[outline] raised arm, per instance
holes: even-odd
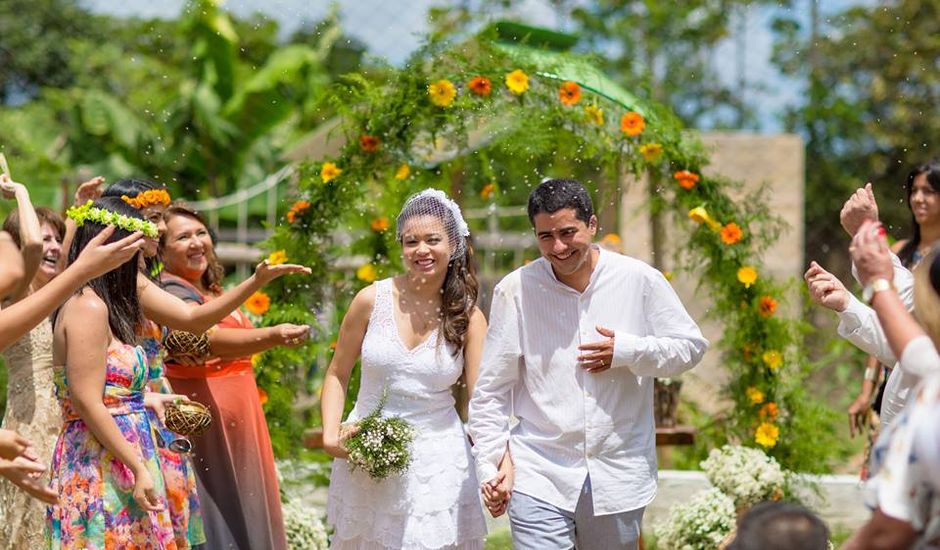
[[[227,359],[239,358],[262,352],[277,346],[284,346],[293,347],[303,344],[307,339],[311,328],[307,325],[297,325],[286,323],[269,327],[245,329],[231,328],[218,328],[210,333],[208,337],[212,356]]]
[[[94,201],[102,195],[101,186],[105,181],[103,177],[97,176],[79,185],[74,197],[74,206],[80,206],[85,204],[89,200]],[[64,269],[67,264],[68,252],[70,249],[77,227],[75,221],[70,218],[66,217],[65,222],[65,233],[62,240],[62,250],[65,252],[60,256],[59,265],[60,269]]]
[[[504,281],[494,289],[490,315],[490,324],[484,341],[481,364],[469,407],[469,431],[474,445],[473,449],[479,481],[483,484],[489,483],[497,477],[501,460],[506,450],[510,435],[509,422],[511,407],[511,390],[518,380],[522,358],[521,331],[519,316],[511,290],[502,285],[518,284],[518,280]]]
[[[343,445],[340,429],[350,375],[360,355],[362,346],[375,300],[376,290],[373,284],[359,292],[353,300],[342,322],[334,355],[325,375],[322,389],[321,410],[324,450],[333,457],[346,458],[348,453]]]
[[[22,184],[11,181],[6,175],[0,174],[0,188],[5,198],[14,198],[17,203],[17,213],[19,225],[19,232],[20,250],[23,260],[23,277],[19,279],[18,283],[5,298],[15,302],[22,298],[27,292],[42,259],[43,246],[40,223],[32,204],[27,188]]]
[[[99,443],[132,471],[135,479],[134,499],[145,511],[159,510],[159,501],[155,492],[153,481],[139,450],[127,441],[102,400],[105,384],[107,357],[111,336],[108,323],[108,310],[102,299],[88,290],[67,304],[62,313],[61,326],[66,338],[66,373],[71,400],[74,408]]]
[[[294,273],[311,273],[309,268],[293,264],[283,264],[271,266],[266,259],[258,265],[254,274],[238,285],[212,300],[200,305],[189,304],[160,288],[141,273],[138,277],[138,288],[141,304],[146,317],[160,324],[174,329],[201,334],[220,321],[243,303],[253,293],[271,281],[283,275]]]
[[[134,257],[143,245],[142,234],[138,232],[118,241],[105,245],[104,241],[113,233],[113,227],[108,227],[91,240],[71,266],[37,291],[16,303],[0,311],[0,350],[4,349],[30,331],[47,317],[88,280],[99,276],[113,269]]]
[[[22,255],[19,248],[13,241],[8,232],[0,231],[0,300],[13,294],[25,277]]]

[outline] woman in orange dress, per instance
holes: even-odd
[[[209,332],[209,340],[213,356],[202,365],[186,366],[167,359],[166,374],[174,390],[206,405],[213,416],[213,425],[205,434],[193,438],[193,452],[208,548],[260,549],[287,550],[273,451],[250,358],[254,354],[278,345],[298,345],[306,339],[310,327],[286,324],[255,329],[245,314],[237,309]],[[211,235],[199,214],[178,206],[171,206],[164,213],[167,229],[160,247],[165,267],[160,279],[166,290],[186,301],[201,304],[220,294],[223,270],[216,259]]]

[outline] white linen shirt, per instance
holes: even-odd
[[[568,512],[575,510],[586,476],[590,473],[595,514],[604,515],[637,509],[648,504],[656,494],[656,463],[653,412],[653,377],[672,377],[695,366],[709,345],[662,274],[639,260],[602,250],[587,287],[582,294],[558,281],[549,262],[541,258],[507,275],[495,288],[479,376],[470,405],[470,429],[479,481],[493,480],[508,440],[515,468],[514,490],[544,501]],[[613,368],[592,375],[578,365],[579,345],[604,340],[596,326],[615,330]],[[519,419],[510,434],[510,414]]]

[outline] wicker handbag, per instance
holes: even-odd
[[[169,332],[164,342],[164,346],[167,350],[169,357],[187,356],[201,363],[209,356],[210,352],[209,340],[207,334],[198,335],[184,331],[174,330]]]
[[[179,400],[165,405],[165,426],[173,432],[186,436],[197,436],[206,432],[212,424],[212,417],[206,406],[196,401]]]

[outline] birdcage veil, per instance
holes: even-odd
[[[469,235],[469,229],[463,217],[459,206],[442,191],[435,189],[426,189],[408,198],[396,220],[396,237],[400,242],[403,236],[402,231],[406,221],[416,217],[433,217],[440,221],[443,225],[451,246],[450,260],[459,257],[466,253],[466,239]]]

